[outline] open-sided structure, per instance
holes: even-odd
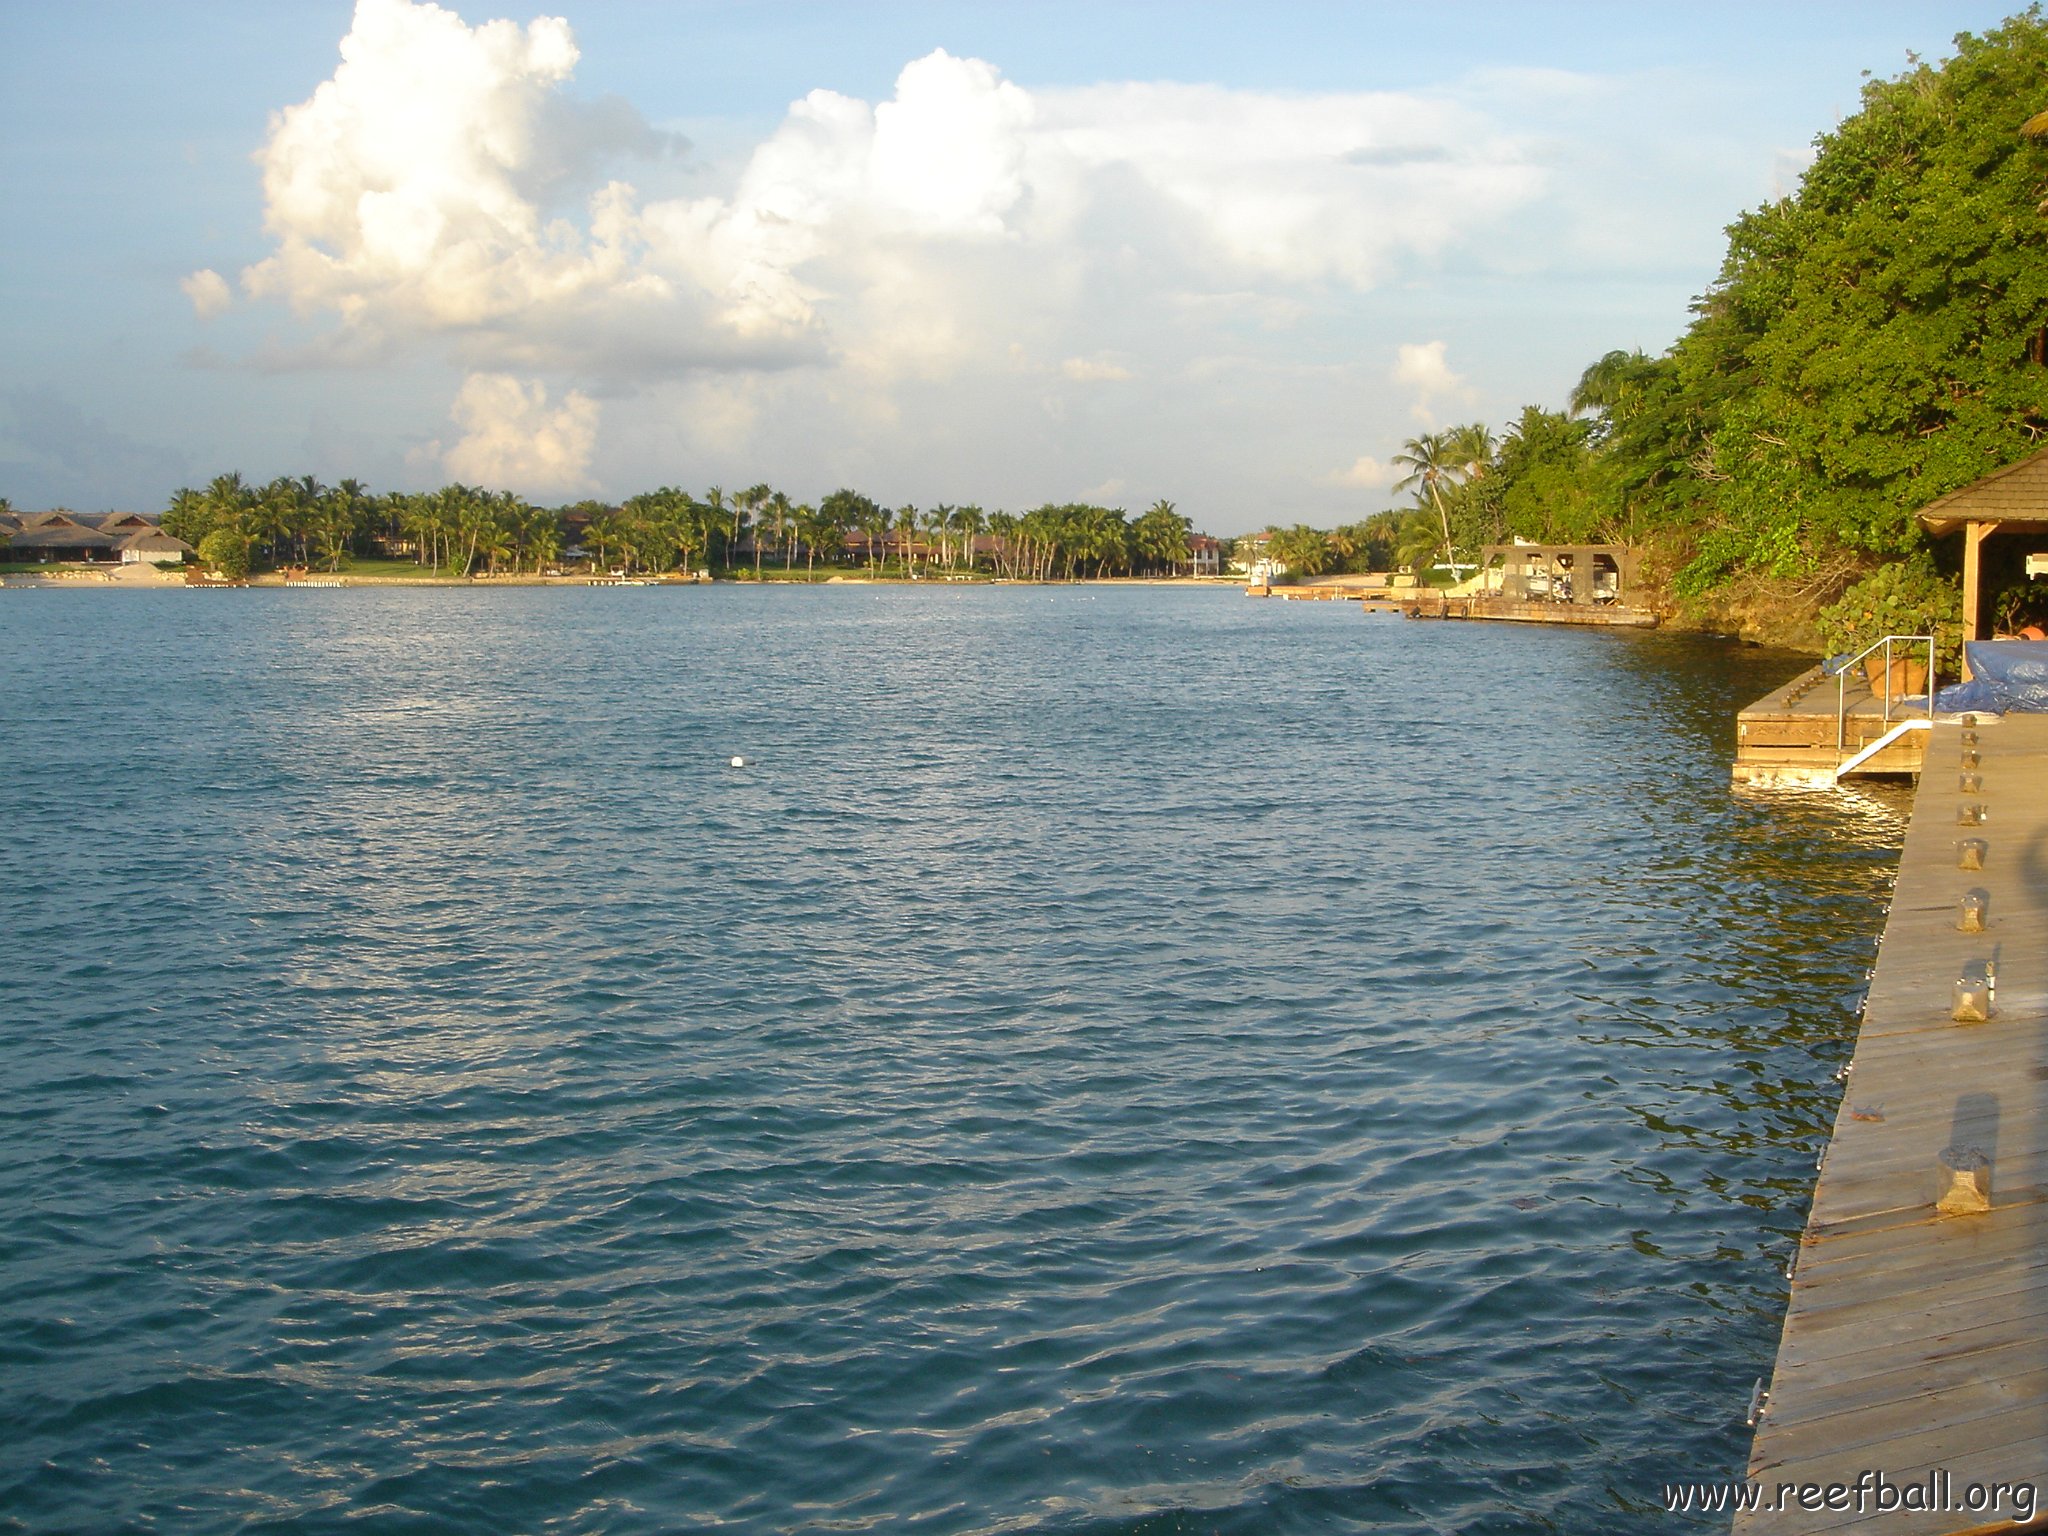
[[[1986,595],[2027,577],[2026,556],[2048,550],[2048,448],[1935,500],[1917,514],[1922,524],[1935,537],[1963,532],[1962,622],[1965,640],[1981,640],[1987,637]]]
[[[1582,606],[1623,603],[1635,580],[1635,555],[1628,547],[1614,544],[1582,545],[1526,543],[1519,541],[1505,545],[1489,545],[1482,549],[1479,562],[1481,587],[1511,601],[1567,603]]]

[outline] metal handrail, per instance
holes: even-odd
[[[1884,686],[1880,697],[1884,730],[1890,729],[1892,647],[1895,641],[1908,645],[1925,645],[1927,650],[1926,713],[1931,721],[1934,711],[1933,702],[1937,684],[1933,634],[1921,635],[1887,635],[1845,660],[1838,671],[1837,746],[1838,762],[1845,751],[1846,679],[1850,670],[1875,651],[1884,650]]]

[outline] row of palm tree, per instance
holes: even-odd
[[[1609,502],[1589,490],[1587,464],[1600,439],[1606,413],[1639,392],[1645,359],[1639,354],[1614,353],[1587,370],[1567,412],[1530,406],[1498,436],[1477,422],[1419,435],[1405,442],[1393,461],[1406,472],[1394,488],[1411,493],[1411,503],[1328,531],[1301,524],[1268,527],[1239,541],[1236,560],[1248,570],[1261,558],[1272,559],[1296,574],[1456,567],[1488,543],[1501,543],[1512,535],[1577,542],[1627,541],[1629,530],[1609,515]]]
[[[366,553],[373,540],[413,548],[419,564],[467,572],[481,564],[486,571],[540,569],[559,557],[564,543],[560,516],[506,492],[453,484],[432,492],[371,494],[358,480],[346,479],[329,488],[311,476],[279,478],[258,487],[233,472],[216,477],[204,488],[184,488],[174,493],[163,520],[165,530],[197,546],[210,534],[223,530],[244,540],[260,561],[271,564],[320,562],[333,571],[350,555]]]
[[[613,504],[591,501],[545,509],[507,492],[453,484],[431,492],[373,494],[353,478],[328,487],[309,475],[256,485],[231,472],[175,494],[164,517],[165,530],[195,545],[218,530],[244,541],[258,564],[320,563],[335,571],[351,556],[401,553],[437,573],[542,572],[579,548],[606,569],[661,571],[718,568],[762,576],[771,557],[789,574],[800,557],[808,574],[859,555],[873,572],[894,563],[905,575],[982,570],[1024,579],[1174,572],[1189,561],[1191,524],[1163,500],[1132,521],[1122,510],[1082,504],[1046,505],[1020,515],[954,504],[889,508],[860,493],[842,488],[814,503],[799,503],[764,482],[733,492],[715,485],[699,496],[670,485]]]

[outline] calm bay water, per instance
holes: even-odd
[[[1747,1392],[1774,1352],[1784,1284],[1904,823],[1903,796],[1737,798],[1726,787],[1734,710],[1790,672],[1787,658],[1686,638],[1406,622],[1182,589],[6,592],[0,979],[0,1530],[300,1531],[1583,1532],[1704,1528],[1661,1513],[1660,1481],[1740,1474]]]

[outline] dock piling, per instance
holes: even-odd
[[[1987,924],[1989,893],[1981,888],[1965,892],[1958,901],[1957,931],[1964,933],[1979,933],[1985,930]]]
[[[1973,975],[1966,972],[1954,982],[1951,1016],[1956,1023],[1988,1023],[1992,1013],[1991,986],[1988,978],[1981,974]]]
[[[1952,1145],[1942,1150],[1937,1159],[1937,1187],[1936,1210],[1945,1215],[1967,1215],[1988,1212],[1991,1207],[1992,1170],[1990,1158],[1979,1148],[1966,1145]]]

